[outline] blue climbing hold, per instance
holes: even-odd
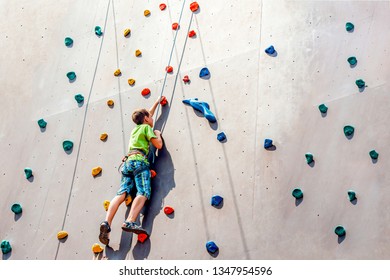
[[[213,123],[216,122],[216,119],[213,113],[209,110],[210,108],[208,104],[209,103],[198,101],[198,98],[191,98],[193,99],[188,99],[181,101],[185,104],[187,104],[193,107],[194,109],[199,111],[204,114],[204,117],[209,121]]]
[[[208,69],[209,68],[204,67],[206,68],[202,68],[199,75],[200,78],[205,77],[210,75],[210,73]]]
[[[223,198],[222,197],[218,195],[214,195],[213,197],[212,195],[211,201],[211,205],[214,206],[219,206],[223,200]]]
[[[265,139],[264,142],[264,148],[267,149],[272,147],[273,145],[273,141],[270,139]]]
[[[275,53],[275,49],[273,45],[271,45],[271,46],[265,49],[265,51],[266,53],[271,55]]]
[[[218,246],[216,245],[214,241],[208,241],[206,244],[206,248],[209,253],[213,254],[219,250]]]
[[[226,140],[226,136],[224,132],[220,132],[217,136],[217,139],[221,142],[225,140]]]

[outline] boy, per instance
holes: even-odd
[[[106,216],[105,221],[101,223],[100,228],[99,241],[107,246],[109,242],[108,236],[111,230],[110,226],[119,206],[130,192],[133,187],[136,187],[137,193],[135,198],[132,203],[129,215],[122,227],[123,231],[133,232],[137,234],[143,233],[148,234],[142,227],[137,225],[136,221],[146,201],[150,198],[151,188],[149,164],[147,157],[149,150],[150,141],[157,149],[162,149],[163,143],[160,130],[152,130],[154,122],[152,117],[160,101],[159,97],[149,110],[143,109],[135,110],[132,115],[132,120],[136,123],[136,127],[132,130],[129,143],[129,152],[123,165],[122,172],[121,184],[116,196],[111,200]]]

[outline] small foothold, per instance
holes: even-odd
[[[219,249],[217,245],[216,245],[214,241],[208,241],[206,244],[206,248],[208,252],[212,254],[216,253]]]
[[[107,101],[107,105],[110,107],[112,107],[114,105],[114,101],[110,99],[110,100]]]
[[[303,197],[303,193],[301,189],[297,188],[295,188],[292,192],[292,196],[296,198],[297,199],[301,199]]]
[[[92,249],[93,253],[97,254],[102,252],[104,249],[105,248],[101,247],[98,243],[94,243],[96,244],[93,244]]]
[[[94,177],[98,175],[102,172],[102,168],[99,166],[92,169],[92,176],[94,176]]]
[[[336,235],[338,235],[340,237],[345,235],[346,233],[346,232],[343,226],[340,225],[336,227],[334,231]]]
[[[206,68],[202,68],[199,75],[200,78],[205,77],[210,75],[210,73],[208,69],[209,68],[204,67]]]
[[[349,200],[352,201],[356,199],[356,194],[353,190],[349,190],[348,193]]]
[[[82,103],[84,100],[84,99],[83,95],[79,94],[75,95],[74,97],[78,104]]]
[[[265,51],[266,53],[271,55],[275,53],[275,49],[273,45],[271,45],[271,46],[265,49]]]
[[[324,104],[320,104],[322,105],[318,105],[320,106],[318,107],[321,113],[325,113],[323,114],[327,113],[328,107]]]
[[[16,204],[14,204],[11,206],[11,210],[13,213],[18,214],[22,213],[22,208],[20,204],[15,203]]]
[[[145,96],[151,93],[150,89],[148,88],[144,88],[141,93],[144,97]]]
[[[205,102],[201,102],[196,98],[191,99],[183,100],[182,102],[191,106],[196,110],[202,112],[204,116],[208,121],[213,123],[216,122],[216,118],[212,112],[210,110],[209,104]]]
[[[141,55],[142,53],[138,48],[135,52],[135,56],[137,56],[137,57]]]
[[[159,5],[160,10],[162,11],[166,9],[166,4],[162,3]]]
[[[358,79],[358,81],[357,79],[355,83],[359,89],[364,88],[365,87],[365,83],[364,80],[360,79]]]
[[[165,70],[166,70],[167,73],[172,73],[173,71],[173,67],[171,66],[167,66]]]
[[[114,76],[118,76],[121,75],[121,71],[122,70],[118,69],[114,72]]]
[[[167,215],[169,215],[173,213],[174,211],[175,210],[171,207],[169,206],[165,206],[167,207],[164,207],[164,213]]]
[[[179,24],[177,23],[173,23],[172,25],[172,29],[175,30],[177,30],[179,28]]]
[[[190,80],[188,75],[185,75],[183,79],[183,82],[186,83],[190,82]]]
[[[69,140],[65,140],[64,142],[63,140],[63,149],[66,151],[68,151],[72,149],[73,147],[73,142]]]
[[[195,36],[196,36],[196,32],[194,30],[190,30],[192,31],[189,31],[188,36],[191,38]]]
[[[127,207],[132,201],[133,200],[131,195],[127,195],[125,199],[125,203]]]
[[[95,33],[97,36],[101,36],[103,34],[100,26],[96,26],[95,29]]]
[[[352,31],[354,28],[354,24],[350,22],[347,22],[346,25],[346,30],[348,31]]]
[[[313,156],[311,153],[306,153],[305,155],[307,163],[308,164],[312,163],[314,161]]]
[[[346,137],[348,137],[354,134],[354,127],[349,125],[348,125],[344,127],[344,133]]]
[[[144,243],[148,237],[148,235],[144,233],[139,233],[137,238],[140,243]]]
[[[357,61],[356,57],[349,57],[347,60],[351,66],[355,65],[357,62]]]
[[[40,128],[45,128],[47,124],[47,123],[44,119],[40,119],[39,121],[38,119],[38,124]]]
[[[168,102],[165,96],[162,96],[160,103],[163,107],[164,106],[168,104]]]
[[[100,136],[100,140],[105,141],[107,139],[108,135],[107,133],[102,133]]]
[[[28,179],[33,176],[32,173],[32,169],[30,168],[25,168],[24,170],[26,178],[27,179]]]
[[[148,10],[145,10],[144,13],[145,18],[146,17],[150,15],[152,13]]]
[[[272,147],[273,145],[273,140],[271,139],[265,139],[264,142],[264,148],[267,149]]]
[[[223,198],[222,197],[218,195],[214,195],[213,197],[212,195],[211,201],[211,205],[214,206],[219,206],[223,200]]]
[[[108,210],[110,204],[110,201],[106,200],[105,200],[103,204],[105,211],[109,211]]]
[[[66,238],[68,235],[69,234],[65,231],[61,231],[57,233],[57,238],[60,240]]]
[[[379,155],[375,150],[371,150],[369,153],[370,157],[375,160],[376,158],[377,160]]]
[[[196,2],[192,2],[190,5],[190,9],[192,12],[196,12],[198,10],[199,6],[200,5]]]
[[[128,79],[128,83],[131,87],[132,86],[135,84],[135,80],[133,79]]]
[[[127,29],[124,30],[124,37],[126,37],[130,34],[131,30],[127,28]]]
[[[10,241],[4,240],[3,239],[0,246],[3,254],[7,254],[12,251],[12,248],[9,242]]]
[[[150,171],[151,175],[151,179],[152,178],[156,177],[157,174],[156,171],[151,169]]]
[[[65,45],[68,47],[72,45],[73,43],[73,39],[69,37],[66,37],[65,40]]]
[[[76,76],[75,72],[68,72],[67,75],[68,79],[71,81],[75,79],[76,77]]]
[[[222,142],[222,141],[226,140],[226,134],[224,132],[220,132],[217,136],[218,141]]]

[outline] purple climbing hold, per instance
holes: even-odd
[[[267,149],[272,147],[273,145],[273,141],[270,139],[265,139],[264,142],[264,148]]]
[[[209,68],[204,67],[206,68],[202,68],[199,75],[200,78],[207,77],[211,74],[210,73],[208,69]]]
[[[206,244],[206,248],[209,253],[212,254],[216,253],[219,249],[217,245],[216,245],[214,241],[208,241]]]
[[[219,206],[223,200],[223,198],[222,197],[218,195],[214,195],[213,197],[212,195],[211,201],[211,205],[214,206]]]
[[[265,49],[265,52],[270,55],[274,54],[275,53],[275,49],[273,45],[271,45],[271,46]]]
[[[221,142],[225,140],[226,140],[226,136],[224,132],[220,132],[217,136],[217,139]]]
[[[216,119],[213,113],[209,110],[210,108],[208,103],[198,101],[198,98],[191,98],[193,99],[188,99],[181,101],[185,104],[187,104],[191,106],[196,110],[200,111],[204,116],[207,120],[213,123],[216,122]]]

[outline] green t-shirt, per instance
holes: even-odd
[[[136,125],[136,127],[132,130],[129,143],[129,146],[128,150],[136,149],[141,150],[147,155],[149,152],[149,145],[151,138],[157,138],[157,137],[154,133],[152,127],[151,127],[147,124],[142,124],[140,125]],[[133,156],[130,156],[133,158],[131,159],[144,160],[144,156],[137,154]]]

